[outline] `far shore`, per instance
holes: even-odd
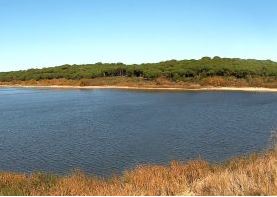
[[[110,85],[104,86],[106,85],[100,86],[78,86],[58,85],[48,85],[44,86],[40,85],[0,85],[0,88],[43,88],[64,89],[120,89],[141,90],[164,90],[191,91],[234,91],[255,92],[277,92],[277,88],[273,88],[255,87],[215,87],[211,86],[207,87],[159,87],[147,87],[139,86],[141,87],[135,86],[108,86]]]

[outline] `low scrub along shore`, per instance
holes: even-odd
[[[277,63],[269,60],[258,60],[231,58],[225,58],[215,57],[213,58],[205,57],[198,60],[183,60],[179,61],[173,60],[156,63],[126,65],[121,63],[111,64],[100,63],[80,65],[65,65],[54,67],[39,69],[31,69],[23,71],[4,72],[0,72],[0,85],[5,86],[69,86],[73,87],[98,86],[106,86],[146,88],[171,88],[194,89],[209,87],[254,87],[277,88]]]
[[[265,82],[261,79],[257,78],[247,82],[246,80],[230,78],[218,77],[214,77],[206,78],[201,81],[197,82],[174,82],[164,78],[160,78],[152,80],[148,80],[140,78],[116,77],[100,77],[102,78],[88,79],[75,80],[61,79],[41,80],[35,81],[36,80],[22,81],[0,82],[0,87],[12,87],[35,88],[67,88],[90,89],[133,89],[156,90],[210,90],[214,91],[218,90],[231,91],[249,91],[272,92],[277,92],[277,80],[270,81]]]
[[[25,174],[7,173],[4,172],[0,173],[0,195],[277,195],[277,150],[272,150],[262,154],[253,154],[249,156],[235,158],[222,164],[210,164],[204,161],[199,160],[191,161],[186,163],[174,162],[167,166],[151,165],[138,167],[133,170],[126,172],[121,176],[104,179],[88,176],[78,171],[67,176],[59,176],[37,173],[29,175]]]

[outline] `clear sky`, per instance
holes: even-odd
[[[121,62],[128,63],[157,62],[170,59],[186,59],[199,58],[203,56],[212,56],[233,57],[277,60],[277,0],[0,0],[0,71],[15,70],[30,68],[52,66],[64,64],[77,64],[101,62]]]

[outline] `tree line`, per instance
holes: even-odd
[[[122,63],[116,63],[112,64],[102,63],[79,65],[68,65],[38,69],[31,69],[22,71],[2,72],[0,74],[0,81],[7,82],[15,80],[25,81],[30,80],[59,79],[63,78],[73,80],[88,79],[100,77],[113,77],[117,76],[128,77],[141,77],[149,80],[161,77],[165,77],[171,80],[178,81],[197,78],[201,78],[217,76],[243,78],[252,77],[277,77],[277,63],[270,60],[241,59],[237,58],[203,57],[202,59],[196,60],[180,60],[182,61],[173,60],[156,63],[152,63],[127,65]]]

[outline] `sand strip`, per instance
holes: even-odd
[[[236,91],[257,92],[277,92],[277,88],[273,88],[253,87],[207,87],[197,88],[167,87],[142,87],[122,86],[63,86],[59,85],[41,86],[32,85],[28,86],[24,85],[0,85],[0,88],[43,88],[68,89],[120,89],[141,90],[170,90],[191,91]]]

